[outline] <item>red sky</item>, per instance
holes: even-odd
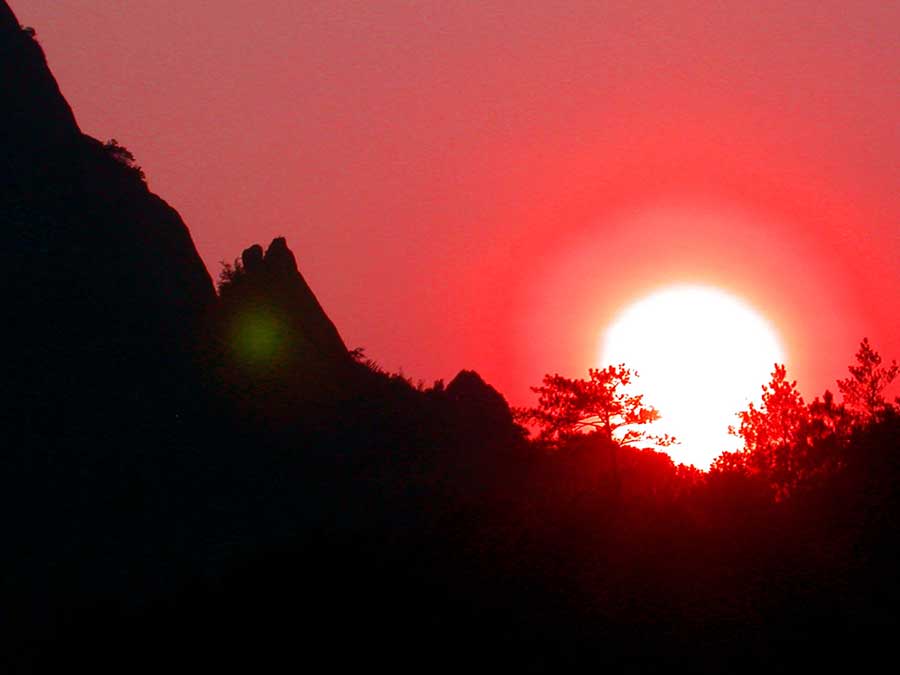
[[[645,291],[667,283],[704,280],[743,296],[778,326],[789,354],[788,368],[809,397],[843,376],[861,337],[868,336],[883,355],[900,357],[900,132],[900,3],[877,1],[534,3],[491,1],[472,3],[121,0],[104,3],[11,0],[20,22],[33,27],[83,130],[102,139],[115,138],[134,152],[155,190],[182,213],[212,274],[249,244],[285,235],[304,273],[350,347],[363,346],[381,365],[427,381],[473,367],[518,405],[532,400],[527,388],[548,371],[581,376],[593,362],[600,333],[615,311]]]

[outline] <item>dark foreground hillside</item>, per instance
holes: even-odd
[[[228,569],[188,575],[140,607],[111,596],[67,610],[51,639],[32,644],[32,655],[50,671],[79,660],[146,672],[178,663],[200,668],[266,667],[328,663],[338,668],[387,664],[398,672],[494,666],[537,671],[588,665],[648,673],[667,667],[696,672],[749,672],[832,666],[858,667],[885,655],[896,620],[896,460],[883,450],[896,445],[900,431],[895,421],[860,438],[856,449],[864,459],[839,480],[788,504],[773,505],[757,494],[728,485],[703,484],[683,495],[634,495],[618,505],[610,492],[597,496],[597,473],[585,476],[586,455],[565,465],[545,458],[498,458],[454,470],[432,459],[434,470],[447,469],[449,486],[422,485],[388,460],[384,469],[332,465],[332,475],[321,465],[284,477],[297,492],[280,496],[281,505],[253,505],[254,517],[281,515],[283,523],[256,521]],[[293,530],[274,544],[279,527]],[[329,485],[311,499],[319,481]],[[329,441],[328,449],[351,450]],[[401,479],[407,490],[389,484]]]
[[[39,45],[0,1],[0,85],[13,95],[0,98],[0,221],[6,244],[3,297],[8,318],[4,356],[4,448],[0,487],[5,546],[0,579],[0,631],[5,672],[57,672],[81,667],[110,672],[158,672],[162,669],[388,668],[398,672],[496,668],[538,671],[597,666],[635,673],[673,669],[706,672],[788,671],[836,664],[857,667],[888,652],[897,626],[900,422],[894,408],[842,440],[839,466],[778,499],[760,475],[724,470],[705,476],[675,466],[662,454],[614,447],[595,436],[580,438],[552,454],[524,437],[503,397],[475,372],[463,370],[451,382],[419,387],[348,350],[301,274],[285,240],[248,248],[224,274],[217,292],[178,213],[150,191],[127,149],[82,135],[47,66]]]

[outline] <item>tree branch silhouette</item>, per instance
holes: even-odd
[[[673,437],[666,435],[652,435],[640,428],[659,419],[659,412],[653,407],[643,403],[643,394],[630,393],[627,388],[638,374],[621,364],[603,369],[589,369],[587,379],[570,379],[557,374],[544,376],[542,386],[530,388],[540,396],[536,407],[517,409],[516,417],[522,423],[539,428],[539,440],[550,445],[558,445],[575,435],[593,431],[620,445],[629,445],[647,441],[659,446],[667,446],[676,442]]]

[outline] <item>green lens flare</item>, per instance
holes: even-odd
[[[277,361],[279,356],[284,339],[284,327],[274,316],[265,312],[251,312],[238,317],[233,335],[233,346],[237,355],[241,360],[250,364],[260,365]]]

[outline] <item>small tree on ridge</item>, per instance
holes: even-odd
[[[848,367],[851,377],[837,381],[844,404],[850,413],[860,422],[864,424],[879,420],[889,410],[894,407],[885,399],[884,391],[900,373],[900,367],[895,360],[887,367],[881,366],[882,358],[869,344],[868,338],[864,338],[855,356],[857,363]]]
[[[658,446],[666,446],[676,442],[673,437],[649,435],[644,427],[660,418],[659,411],[643,403],[643,395],[627,391],[628,386],[638,374],[621,364],[603,369],[589,369],[587,379],[570,379],[557,374],[544,376],[542,386],[530,388],[540,396],[536,407],[515,410],[516,420],[525,425],[537,426],[539,430],[538,439],[550,447],[560,447],[567,441],[584,434],[597,433],[607,440],[611,449],[612,470],[617,494],[621,491],[616,447],[646,441]]]
[[[540,440],[551,445],[556,445],[576,435],[593,431],[601,434],[608,440],[624,446],[646,440],[661,446],[671,444],[674,438],[650,436],[640,427],[660,419],[656,409],[643,403],[643,395],[626,392],[627,387],[638,374],[621,364],[603,369],[589,369],[588,379],[570,379],[557,374],[544,376],[542,386],[530,388],[539,395],[537,407],[517,410],[517,417],[521,422],[538,426]],[[619,430],[625,431],[618,439]]]

